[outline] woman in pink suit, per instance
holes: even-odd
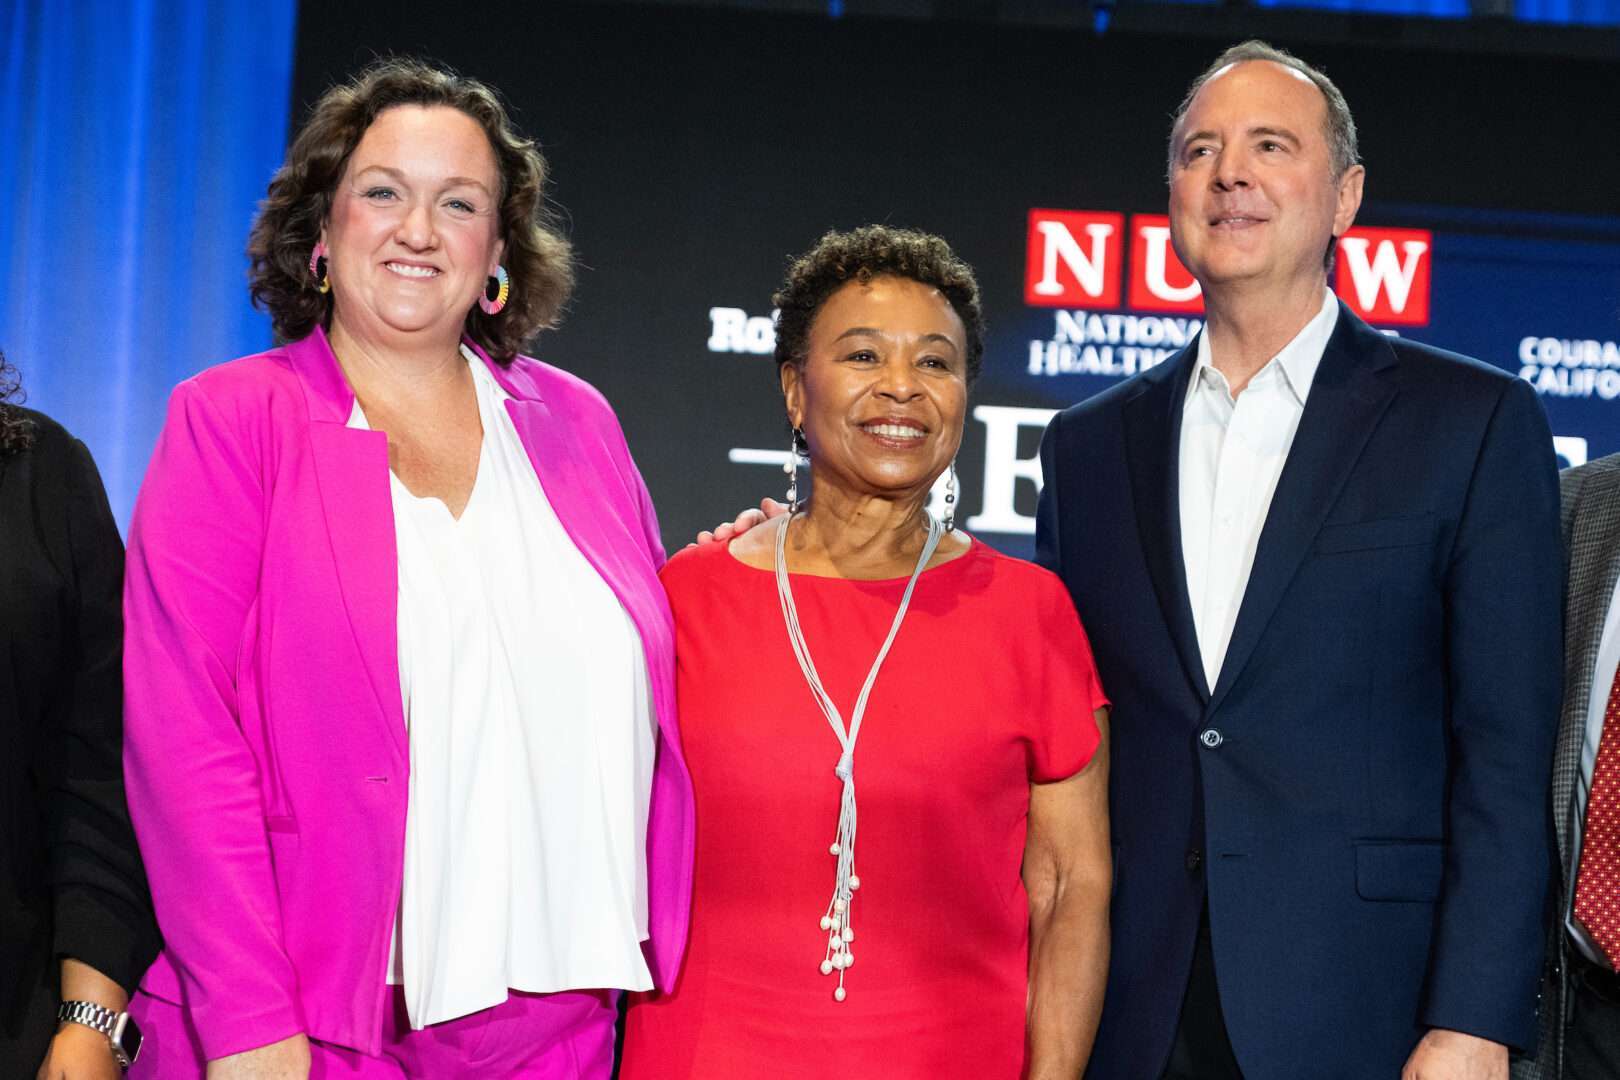
[[[134,1074],[158,1077],[605,1077],[610,1073],[617,992],[671,985],[686,937],[693,843],[691,790],[675,725],[670,614],[656,575],[664,559],[652,508],[611,409],[583,381],[516,353],[559,310],[571,285],[570,251],[543,213],[544,162],[484,85],[416,62],[384,61],[320,99],[273,182],[252,235],[253,289],[286,345],[207,370],[178,386],[131,525],[126,598],[127,773],[132,811],[166,945],[131,1007],[147,1038]]]

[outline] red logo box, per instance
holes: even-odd
[[[1033,209],[1029,213],[1026,249],[1025,303],[1029,306],[1112,309],[1120,305],[1125,216],[1119,213]]]
[[[1133,215],[1130,224],[1131,250],[1130,274],[1127,293],[1127,304],[1130,309],[1158,313],[1202,313],[1204,306],[1199,285],[1179,259],[1170,242],[1169,218],[1162,215]]]
[[[1432,236],[1429,230],[1374,228],[1352,228],[1339,240],[1336,254],[1335,291],[1357,315],[1372,324],[1390,326],[1420,326],[1429,324]]]

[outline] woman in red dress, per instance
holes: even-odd
[[[1110,871],[1104,698],[1076,612],[1057,577],[998,553],[949,526],[926,511],[932,487],[953,463],[984,344],[976,281],[940,238],[875,226],[828,236],[793,265],[779,295],[778,365],[797,456],[808,454],[814,497],[792,515],[675,557],[662,572],[676,620],[678,697],[685,753],[696,785],[696,877],[688,956],[672,993],[639,999],[629,1011],[622,1074],[628,1079],[1076,1077],[1084,1066],[1099,1017],[1107,966]]]

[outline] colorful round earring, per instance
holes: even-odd
[[[313,247],[309,263],[310,274],[316,283],[317,291],[322,294],[328,293],[331,287],[327,271],[327,249],[325,243],[318,241]]]
[[[510,293],[509,276],[504,266],[498,265],[494,274],[487,281],[484,293],[479,299],[479,306],[488,315],[497,315],[507,304]]]

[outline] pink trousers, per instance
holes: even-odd
[[[520,1078],[524,1080],[606,1080],[612,1069],[616,991],[575,991],[552,994],[512,992],[505,1003],[467,1016],[413,1031],[409,1025],[402,991],[396,988],[385,1016],[381,1052],[377,1056],[312,1040],[310,1080],[395,1080],[422,1078],[453,1080]],[[183,1007],[138,992],[129,1007],[145,1038],[139,1058],[129,1072],[130,1080],[192,1080],[205,1075],[205,1060]]]

